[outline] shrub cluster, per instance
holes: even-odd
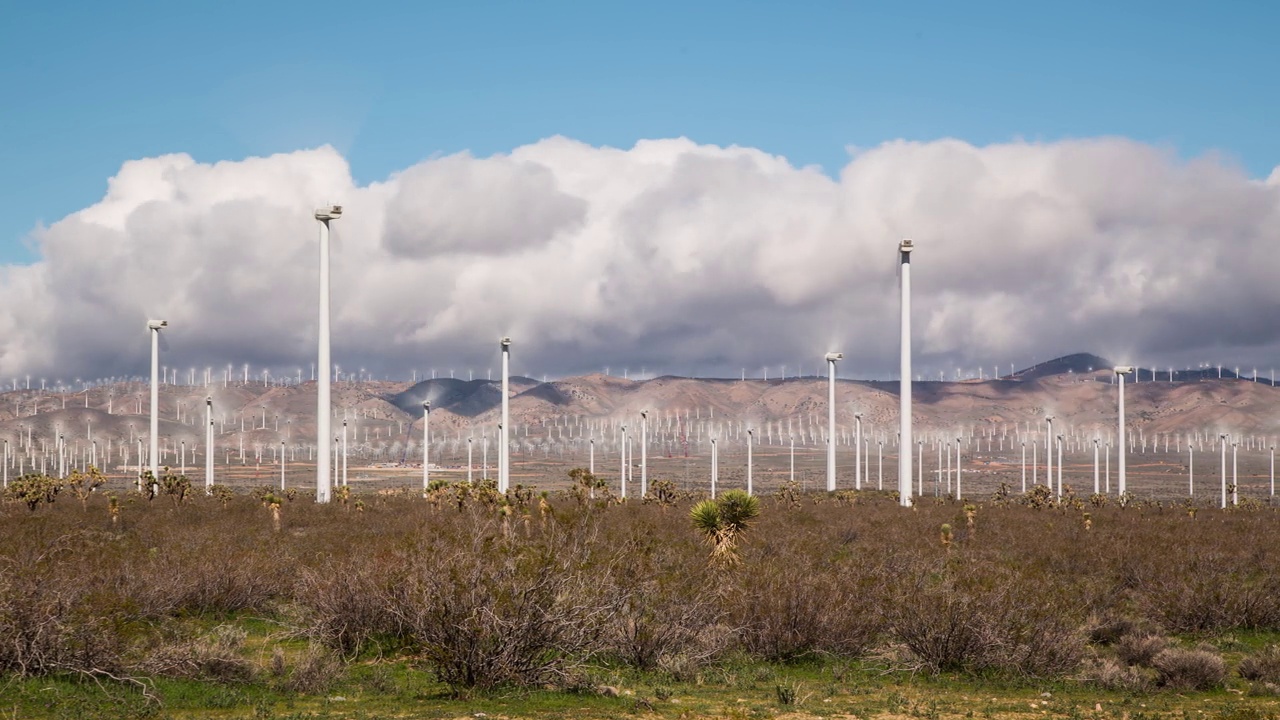
[[[435,484],[424,501],[421,490],[361,496],[326,505],[288,494],[189,496],[177,482],[174,502],[151,502],[138,493],[110,499],[94,492],[81,504],[28,500],[40,487],[0,507],[0,674],[141,673],[237,682],[250,676],[233,632],[184,630],[183,618],[248,612],[276,618],[310,640],[313,648],[291,668],[272,669],[284,687],[322,688],[353,658],[392,651],[413,657],[456,691],[510,685],[571,687],[586,682],[591,666],[622,665],[690,678],[729,651],[774,661],[875,656],[930,671],[980,672],[1039,678],[1084,675],[1106,687],[1205,688],[1222,684],[1226,668],[1214,653],[1179,648],[1160,633],[1280,629],[1280,527],[1267,511],[1188,514],[1175,507],[1091,504],[1086,524],[1081,506],[1006,502],[969,506],[938,501],[905,513],[886,495],[798,495],[757,503],[730,535],[727,522],[702,504],[697,526],[689,515],[698,498],[665,496],[650,503],[619,503],[601,486],[585,482],[563,497],[538,496],[526,487],[501,496],[493,487]],[[1241,675],[1275,678],[1274,658],[1261,654],[1241,666]]]

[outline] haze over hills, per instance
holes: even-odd
[[[827,379],[818,377],[775,379],[699,379],[667,376],[644,380],[630,380],[598,373],[544,382],[521,376],[510,379],[513,429],[538,435],[543,424],[587,418],[608,418],[628,423],[646,408],[652,418],[732,421],[752,425],[824,427],[826,421]],[[1039,427],[1048,413],[1070,426],[1107,437],[1115,426],[1116,394],[1109,360],[1079,353],[1052,360],[994,379],[914,383],[915,425],[922,437]],[[206,396],[211,397],[218,446],[272,448],[283,442],[300,447],[314,444],[315,384],[267,385],[252,380],[248,384],[161,385],[161,436],[194,448],[202,443]],[[1143,369],[1140,381],[1128,380],[1126,394],[1128,421],[1136,433],[1218,433],[1271,436],[1280,432],[1280,392],[1267,381],[1234,378],[1229,372],[1219,381],[1216,371],[1175,372],[1171,383],[1167,372]],[[500,381],[434,379],[417,382],[363,381],[334,383],[335,434],[345,418],[358,438],[369,441],[413,440],[421,435],[422,401],[431,401],[432,433],[437,437],[494,435],[500,411]],[[147,384],[132,382],[92,387],[76,394],[23,390],[0,393],[0,438],[14,441],[21,435],[51,440],[61,433],[70,440],[135,441],[147,433]],[[837,422],[847,427],[860,412],[864,425],[887,436],[897,432],[897,382],[841,380],[837,384]]]

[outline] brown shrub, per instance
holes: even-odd
[[[323,568],[302,568],[296,590],[295,599],[305,609],[306,625],[302,630],[311,640],[350,658],[364,651],[378,637],[394,639],[398,645],[405,635],[404,628],[394,613],[391,598],[404,580],[405,568],[403,558],[375,555],[365,558],[342,558]]]
[[[345,675],[345,666],[330,650],[315,644],[310,644],[307,649],[299,658],[283,682],[282,687],[288,691],[303,694],[315,694],[325,692]]]
[[[1092,622],[1089,631],[1089,642],[1098,645],[1112,645],[1128,635],[1138,633],[1140,629],[1137,621],[1124,617],[1110,617]]]
[[[467,543],[450,547],[431,546],[415,554],[403,590],[393,611],[436,676],[455,691],[511,685],[575,684],[574,670],[602,649],[605,629],[614,621],[616,609],[603,589],[610,585],[610,568],[592,563],[592,534],[579,527],[576,533],[554,521],[530,530],[534,537],[525,543],[508,541],[503,522],[490,520],[465,527]]]
[[[821,553],[810,553],[803,549],[787,548],[782,555],[772,555],[743,566],[732,603],[731,624],[737,627],[742,648],[755,656],[771,661],[789,661],[817,653],[845,657],[855,657],[865,652],[879,637],[883,623],[875,609],[879,604],[879,586],[874,570],[865,563],[846,562],[837,566],[823,560]]]
[[[729,646],[732,637],[723,624],[725,613],[720,574],[704,567],[701,572],[689,572],[701,565],[706,551],[696,542],[669,542],[664,539],[672,534],[666,526],[660,531],[655,522],[665,522],[665,518],[646,518],[627,528],[627,538],[609,541],[620,561],[613,564],[608,604],[616,608],[616,620],[610,625],[604,640],[609,654],[631,666],[642,669],[652,669],[662,666],[675,670],[675,674],[687,674],[719,655]]]
[[[119,623],[112,622],[110,608],[100,607],[91,584],[82,582],[76,571],[75,556],[88,541],[78,533],[55,535],[48,526],[31,526],[31,535],[17,547],[7,548],[2,558],[9,561],[0,565],[0,673],[39,675],[57,672],[119,673],[126,644]]]
[[[974,671],[990,669],[1030,677],[1050,677],[1075,670],[1083,658],[1084,646],[1079,620],[1072,617],[1074,604],[1065,595],[1052,596],[999,569],[980,566],[946,566],[931,572],[920,566],[895,588],[882,609],[889,629],[928,669]]]
[[[1280,685],[1280,645],[1270,645],[1263,649],[1242,659],[1238,668],[1238,672],[1243,679],[1253,682],[1260,682]]]
[[[1107,690],[1136,692],[1144,690],[1150,685],[1150,678],[1139,668],[1123,663],[1111,658],[1101,658],[1091,662],[1083,674],[1082,679],[1087,683]]]
[[[1191,650],[1176,648],[1170,648],[1162,651],[1153,658],[1152,665],[1156,671],[1158,683],[1164,687],[1182,690],[1207,690],[1222,686],[1226,678],[1226,667],[1222,658],[1217,654],[1204,650]]]
[[[124,492],[112,517],[103,497],[91,497],[86,507],[58,502],[32,513],[16,503],[0,504],[0,672],[35,674],[73,668],[128,669],[128,658],[146,657],[135,628],[161,626],[188,615],[219,616],[247,611],[293,622],[295,631],[345,656],[392,645],[416,651],[455,686],[568,682],[578,667],[603,654],[638,667],[666,669],[687,676],[734,641],[755,656],[782,660],[813,654],[856,657],[870,642],[904,646],[930,669],[989,670],[1046,678],[1076,669],[1085,633],[1097,644],[1125,644],[1114,657],[1151,663],[1160,648],[1134,630],[1159,627],[1163,632],[1280,628],[1280,527],[1271,513],[1202,511],[1196,519],[1152,505],[1092,508],[1093,529],[1084,531],[1078,510],[1066,505],[1048,513],[1011,503],[979,508],[979,530],[942,548],[936,528],[952,521],[963,506],[947,501],[924,503],[905,513],[889,497],[862,493],[839,503],[821,494],[770,503],[740,543],[741,567],[710,570],[684,510],[632,503],[619,507],[561,501],[542,512],[526,499],[507,506],[495,492],[470,492],[451,503],[425,503],[417,492],[363,495],[360,503],[317,505],[302,495],[282,505],[282,531],[274,533],[269,512],[250,497],[194,498],[177,507]],[[195,650],[170,664],[196,663]],[[1133,619],[1089,624],[1088,617]]]
[[[1163,636],[1138,632],[1121,637],[1114,647],[1117,657],[1126,664],[1152,668],[1152,662],[1156,655],[1169,647],[1171,641]]]
[[[135,669],[145,674],[177,678],[197,679],[228,683],[250,681],[254,674],[254,666],[240,655],[246,635],[244,630],[228,625],[222,625],[203,635],[180,634],[163,642],[146,653],[145,657],[135,665]]]

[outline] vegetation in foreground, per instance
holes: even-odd
[[[680,496],[670,483],[657,482],[644,502],[620,503],[584,471],[576,470],[572,489],[550,497],[519,486],[502,496],[491,485],[434,485],[432,489],[354,496],[340,491],[329,506],[275,492],[192,494],[177,478],[162,479],[146,494],[108,495],[35,477],[14,484],[0,513],[0,717],[342,717],[575,716],[768,717],[779,714],[872,717],[1012,716],[1257,718],[1280,716],[1280,532],[1275,510],[1255,507],[1224,511],[1129,501],[1121,508],[1101,498],[1056,500],[1042,488],[1018,498],[1002,492],[986,503],[925,502],[908,511],[881,494],[799,494],[792,487],[761,499],[729,492],[714,500]]]

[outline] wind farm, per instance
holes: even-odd
[[[800,3],[343,3],[281,0],[244,9],[206,3],[11,3],[0,28],[3,148],[0,226],[0,718],[47,720],[597,720],[1267,720],[1280,717],[1280,514],[1274,457],[1280,440],[1280,139],[1273,69],[1280,4]]]
[[[1209,371],[1132,370],[1146,381],[1127,385],[1127,452],[1119,453],[1116,373],[1110,360],[1082,352],[999,375],[996,367],[982,378],[913,381],[917,472],[909,477],[912,497],[953,497],[958,452],[968,498],[987,498],[1004,485],[1020,493],[1054,470],[1046,450],[1050,436],[1064,481],[1076,495],[1109,494],[1168,500],[1194,497],[1197,456],[1201,481],[1219,480],[1215,459],[1225,434],[1241,450],[1244,470],[1228,480],[1248,499],[1272,501],[1271,457],[1280,425],[1277,390],[1268,380]],[[635,493],[648,478],[670,480],[687,492],[710,492],[712,439],[717,439],[722,490],[745,485],[747,432],[753,431],[753,489],[768,493],[792,484],[804,491],[899,488],[899,382],[838,378],[829,354],[830,375],[801,377],[693,378],[670,376],[633,379],[598,373],[546,381],[520,376],[510,378],[511,483],[554,491],[568,486],[568,470],[598,462],[596,474],[620,494],[622,466]],[[312,494],[321,453],[316,408],[317,383],[295,371],[215,373],[163,368],[167,380],[156,385],[158,434],[151,436],[150,390],[137,381],[107,381],[0,392],[0,439],[7,444],[6,477],[97,466],[117,489],[129,488],[154,461],[147,449],[155,441],[154,465],[193,476],[212,466],[212,483],[245,489],[278,484]],[[429,474],[439,481],[500,478],[501,380],[412,377],[401,381],[352,374],[335,381],[327,452],[334,484],[377,492],[403,487],[423,475],[425,402],[430,404]],[[1099,450],[1099,484],[1094,486],[1094,446]],[[1120,481],[1127,459],[1127,486]]]

